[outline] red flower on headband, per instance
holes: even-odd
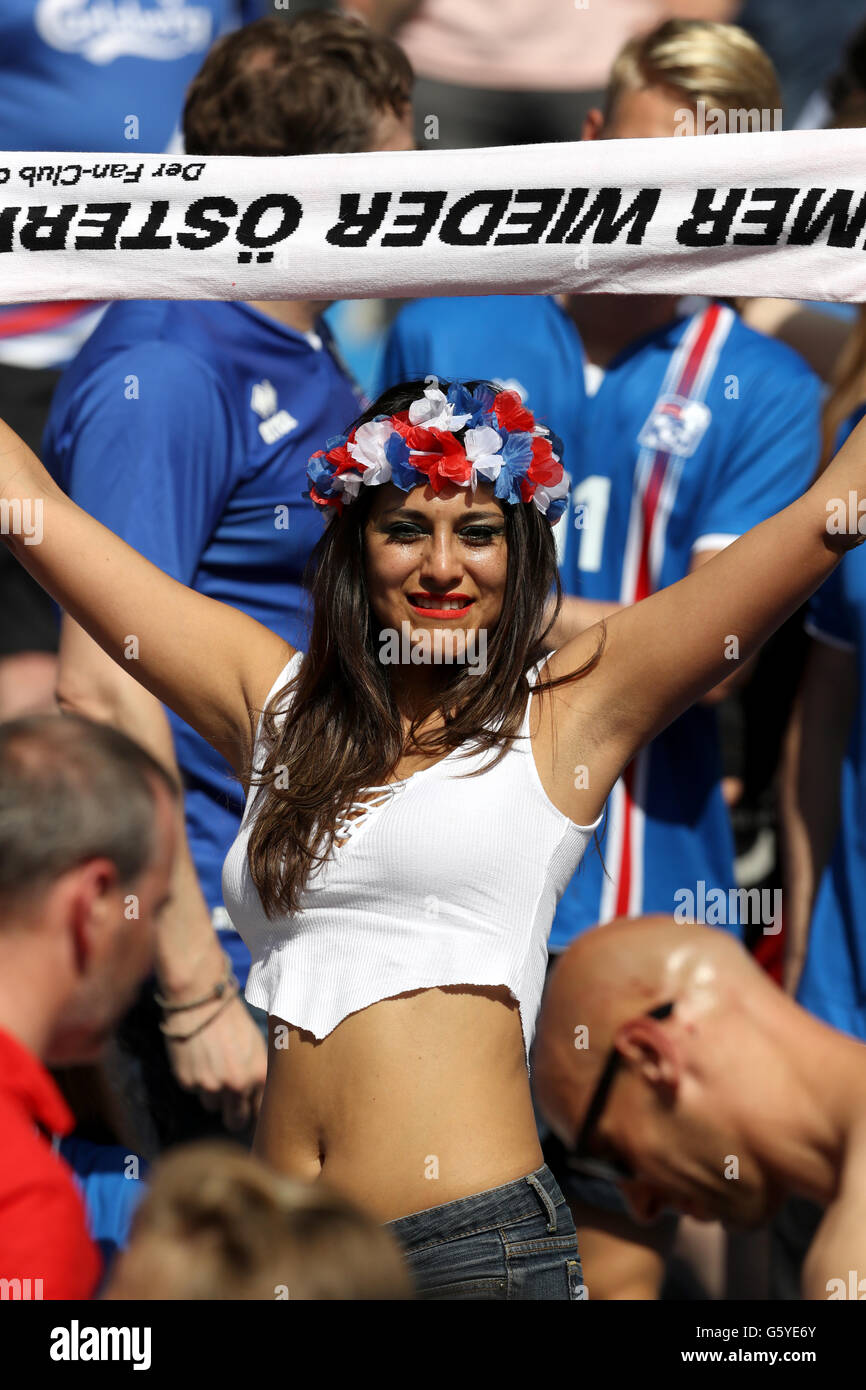
[[[347,444],[338,446],[327,453],[328,460],[336,465],[335,471],[338,475],[353,470],[362,473],[366,470],[366,464],[352,456]]]
[[[342,514],[344,508],[344,504],[338,496],[334,496],[326,497],[319,494],[315,487],[311,485],[309,495],[312,502],[321,506],[326,506],[337,511],[338,516]]]
[[[510,432],[529,432],[535,427],[535,420],[531,412],[524,407],[517,392],[508,390],[497,393],[493,406],[499,425]]]
[[[433,429],[427,430],[416,426],[406,438],[410,448],[424,451],[412,454],[409,461],[411,465],[428,476],[431,487],[437,494],[449,483],[464,485],[468,483],[471,472],[471,464],[467,458],[462,444],[451,433]]]
[[[528,470],[528,477],[533,483],[545,486],[552,486],[559,482],[562,476],[562,465],[554,458],[550,439],[543,437],[536,437],[532,444],[532,457]]]
[[[422,452],[437,452],[437,438],[440,432],[406,422],[396,422],[396,428],[405,440],[410,449]]]

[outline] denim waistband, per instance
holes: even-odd
[[[432,1238],[439,1240],[458,1238],[496,1227],[507,1221],[512,1222],[543,1213],[547,1218],[548,1230],[552,1232],[557,1228],[557,1209],[565,1204],[565,1200],[551,1171],[546,1164],[534,1172],[498,1187],[413,1213],[384,1224],[405,1248],[410,1249]]]

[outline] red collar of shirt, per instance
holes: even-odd
[[[0,1028],[0,1090],[17,1097],[36,1123],[51,1134],[66,1135],[74,1128],[74,1117],[50,1074],[39,1059],[11,1034]]]

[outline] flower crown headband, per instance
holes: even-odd
[[[444,394],[438,386],[429,387],[408,409],[393,415],[381,415],[345,435],[327,440],[328,448],[313,455],[307,467],[311,500],[321,508],[336,508],[338,513],[358,497],[361,487],[391,482],[406,492],[427,482],[437,494],[448,484],[476,489],[480,482],[493,482],[496,499],[513,504],[532,502],[553,526],[567,507],[568,481],[560,461],[561,443],[550,431],[537,423],[516,392],[479,385],[472,391],[456,382]],[[455,436],[466,429],[462,441]]]

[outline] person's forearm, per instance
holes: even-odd
[[[779,825],[783,868],[785,923],[785,986],[794,992],[806,955],[810,926],[818,885],[831,856],[839,822],[839,790],[843,762],[856,692],[853,657],[813,643],[803,680],[792,714],[783,746],[779,780]]]
[[[211,598],[165,572],[61,491],[35,456],[5,423],[0,422],[0,503],[3,509],[1,536],[23,567],[116,665],[185,721],[239,772],[248,766],[252,728],[250,713],[292,651],[282,638],[238,608]]]
[[[859,481],[866,511],[866,430],[859,426],[835,462],[802,498],[751,530],[684,579],[613,615],[607,625],[605,660],[598,663],[597,686],[611,750],[623,765],[685,710],[730,674],[731,641],[735,637],[740,661],[746,661],[826,580],[847,551],[864,540],[864,535],[828,526],[828,503],[852,491],[856,510]],[[594,629],[567,645],[560,657],[573,659],[575,669],[591,655]]]
[[[719,704],[747,686],[753,674],[760,654],[755,652],[747,661],[738,662],[736,668],[731,675],[721,682],[705,695],[699,703],[704,706],[711,707]]]
[[[3,541],[13,553],[38,551],[45,535],[45,503],[53,499],[62,500],[64,495],[40,461],[10,427],[0,420],[0,497],[4,505]]]
[[[820,849],[813,841],[806,823],[789,788],[780,788],[779,825],[783,871],[784,933],[783,985],[793,995],[796,991],[806,954],[810,923],[817,883],[816,859],[821,857]]]
[[[133,737],[182,782],[176,761],[173,736],[163,706],[129,676],[118,670],[67,617],[63,627],[57,691],[57,700],[61,710],[108,723]],[[189,850],[182,804],[178,813],[178,834],[171,901],[160,916],[156,936],[156,972],[163,992],[182,998],[184,994],[199,995],[220,977],[222,960],[210,913],[203,896]]]

